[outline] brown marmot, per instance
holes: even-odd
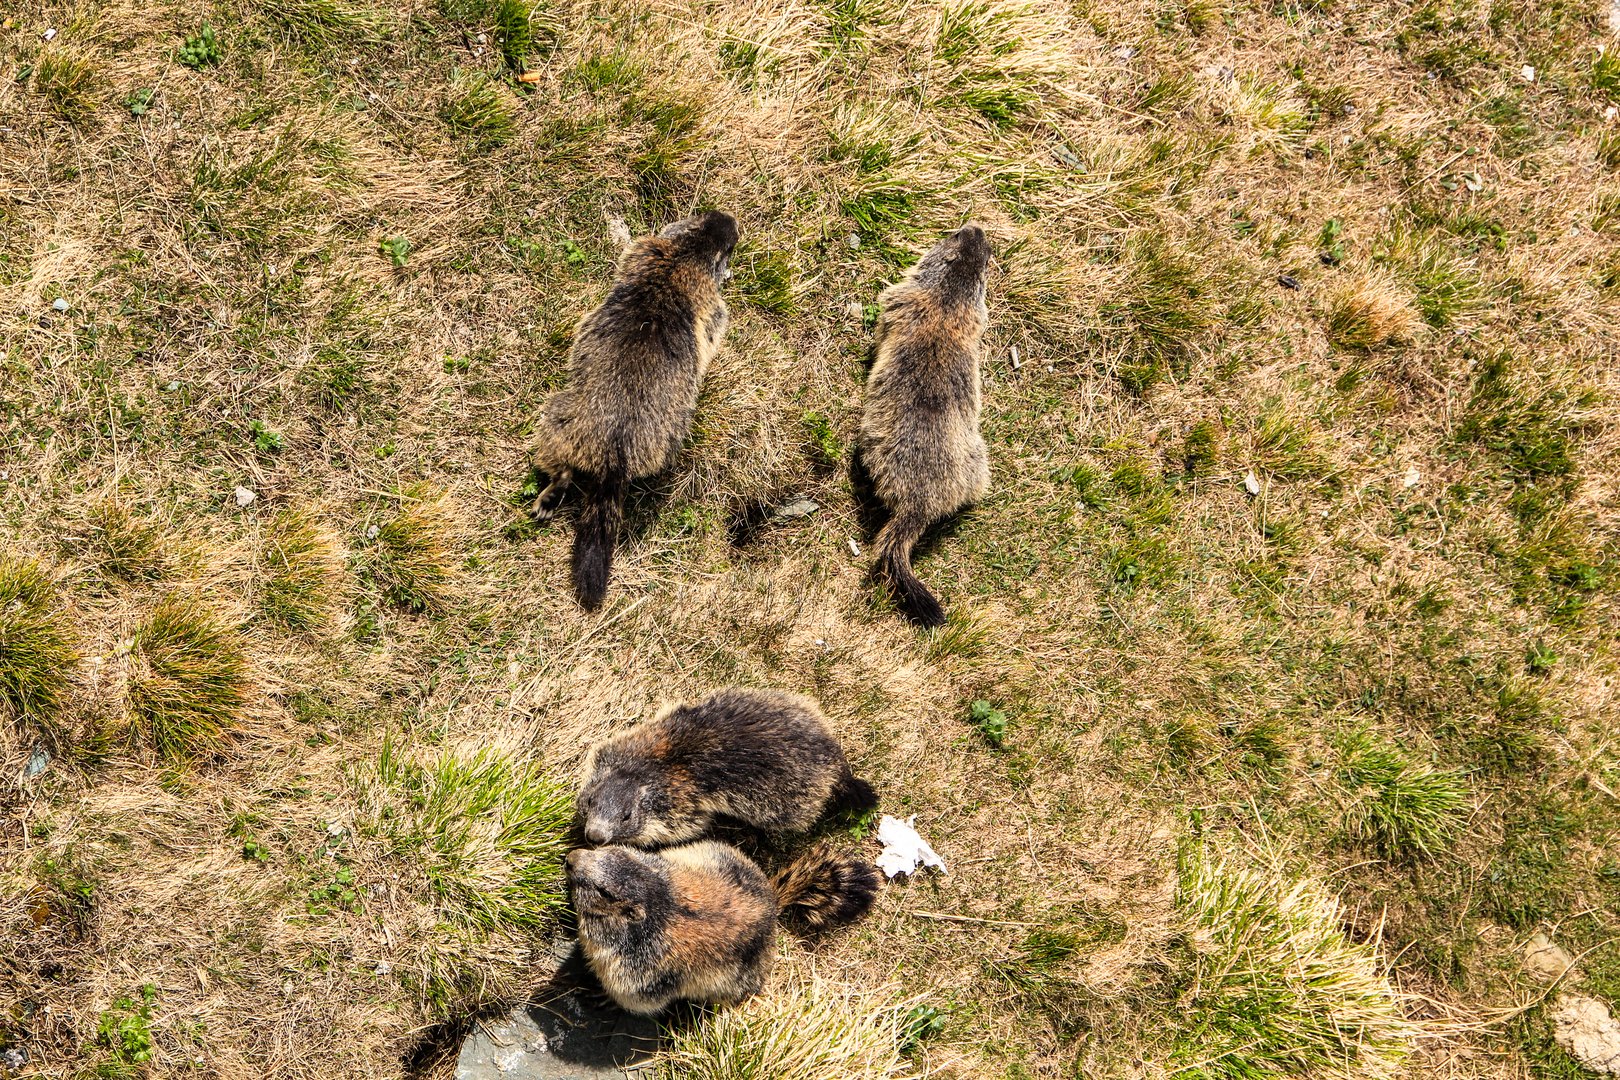
[[[728,326],[728,308],[719,291],[739,233],[731,215],[713,211],[677,221],[657,234],[634,242],[621,256],[614,285],[605,301],[579,323],[570,355],[569,385],[546,400],[538,420],[535,465],[545,481],[533,507],[535,520],[544,522],[553,514],[578,472],[595,479],[580,511],[573,552],[573,579],[581,605],[593,611],[604,599],[628,482],[664,471],[672,464],[691,428],[702,378]]]
[[[718,816],[729,818],[768,832],[804,831],[814,825],[827,809],[871,810],[878,802],[871,785],[854,776],[818,705],[808,698],[787,692],[733,687],[719,690],[696,702],[668,707],[652,720],[607,738],[592,749],[578,806],[585,839],[592,844],[623,844],[650,848],[698,838]]]
[[[852,922],[871,908],[880,884],[875,867],[819,849],[803,856],[771,879],[739,850],[713,840],[652,852],[621,846],[574,850],[567,857],[568,879],[584,957],[609,996],[629,1013],[654,1015],[678,1000],[732,1005],[760,990],[769,967],[777,915],[814,933]]]
[[[875,356],[867,387],[858,443],[862,463],[890,517],[876,537],[876,575],[890,584],[904,610],[923,626],[939,626],[946,620],[939,601],[912,572],[911,550],[928,527],[982,497],[989,485],[988,451],[979,431],[981,392],[979,357],[988,318],[985,293],[990,248],[983,229],[970,224],[949,235],[923,256],[901,281],[882,291],[875,335]]]

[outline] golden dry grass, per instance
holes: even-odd
[[[814,694],[893,814],[915,815],[953,872],[886,888],[871,919],[820,948],[817,970],[842,986],[891,985],[944,1017],[913,1061],[947,1077],[1160,1077],[1236,1066],[1165,1054],[1199,991],[1198,929],[1178,895],[1177,850],[1193,836],[1264,847],[1338,901],[1343,939],[1323,946],[1390,981],[1414,1031],[1406,1076],[1567,1076],[1515,957],[1537,927],[1582,954],[1591,994],[1620,997],[1614,665],[1617,494],[1614,101],[1591,57],[1610,32],[1597,1],[1402,4],[770,0],[540,5],[517,65],[496,5],[459,0],[387,8],[313,0],[144,7],[117,0],[0,13],[0,545],[44,568],[56,594],[43,610],[75,656],[48,722],[0,701],[0,1049],[26,1048],[36,1075],[448,1076],[424,1045],[478,1008],[523,997],[545,980],[551,924],[486,902],[551,887],[510,860],[526,837],[463,821],[490,791],[542,792],[571,778],[589,741],[674,699],[736,681]],[[634,494],[608,606],[586,617],[567,588],[568,521],[537,531],[523,517],[529,417],[562,376],[571,327],[605,292],[620,237],[707,205],[739,216],[732,332],[710,375],[690,445],[670,475]],[[935,237],[972,217],[996,245],[984,378],[993,492],[919,557],[956,619],[926,639],[879,606],[847,542],[869,539],[845,475],[876,294]],[[199,752],[161,756],[131,732],[129,681],[149,672],[138,633],[175,596],[203,605],[231,656]],[[1432,835],[1386,798],[1374,830],[1350,737],[1398,747],[1405,776],[1445,776],[1467,819]],[[732,545],[733,515],[802,496],[822,507]],[[424,780],[440,762],[502,761],[476,785]],[[176,62],[205,19],[219,31],[218,64]],[[113,1038],[150,1007],[150,1063]],[[979,700],[1008,718],[1000,749],[971,720]],[[383,784],[384,746],[423,771]],[[1198,1013],[1241,1034],[1242,1016]]]

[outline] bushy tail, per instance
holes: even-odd
[[[875,542],[877,553],[876,571],[893,589],[902,608],[911,618],[924,627],[936,627],[945,624],[945,614],[938,600],[914,574],[910,562],[912,550],[929,523],[925,520],[901,512],[892,517],[879,533]]]
[[[609,580],[612,555],[618,536],[626,493],[627,477],[623,469],[610,468],[601,478],[594,492],[589,495],[582,509],[576,529],[573,553],[573,574],[577,597],[584,608],[593,611],[601,606]]]
[[[880,886],[879,871],[872,865],[834,853],[830,848],[824,846],[803,855],[777,873],[773,878],[779,910],[787,921],[805,933],[813,935],[854,922],[871,908]]]
[[[846,764],[832,791],[827,808],[832,813],[847,813],[862,814],[875,810],[879,802],[877,794],[869,782],[854,775]]]

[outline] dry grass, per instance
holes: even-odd
[[[1583,958],[1593,996],[1620,998],[1613,701],[1617,535],[1616,135],[1603,6],[1586,3],[1065,3],[1058,0],[727,0],[649,4],[455,0],[401,7],[346,0],[144,6],[49,2],[0,20],[0,538],[0,1035],[42,1076],[447,1077],[423,1045],[480,1008],[526,995],[544,980],[558,913],[555,858],[568,781],[590,741],[675,699],[737,681],[815,694],[891,813],[914,814],[953,872],[885,888],[872,918],[817,950],[838,1023],[876,1014],[835,987],[890,986],[933,1019],[916,1063],[943,1077],[1061,1080],[1344,1070],[1453,1079],[1568,1075],[1540,1013],[1503,1021],[1534,990],[1518,973],[1519,944],[1541,927]],[[523,515],[531,416],[562,378],[572,326],[606,291],[621,238],[708,205],[739,216],[732,331],[708,378],[691,441],[670,473],[632,493],[612,594],[600,617],[580,613],[566,584],[572,509],[541,530]],[[869,534],[846,475],[877,293],[942,231],[982,220],[996,247],[983,378],[992,493],[918,555],[955,621],[928,637],[894,619],[865,580]],[[1221,851],[1272,850],[1316,884],[1234,862],[1196,893],[1240,898],[1249,938],[1198,930],[1176,854],[1191,835]],[[809,983],[757,1007],[821,1015]],[[1409,1046],[1398,1025],[1434,1014],[1458,1021]],[[1278,958],[1294,947],[1320,967],[1305,981]],[[1264,990],[1284,1012],[1233,1010]],[[780,520],[769,511],[804,498],[820,509]]]
[[[1410,298],[1393,283],[1382,277],[1369,275],[1340,282],[1328,295],[1324,322],[1328,340],[1340,348],[1366,350],[1411,343],[1421,324],[1421,318]]]

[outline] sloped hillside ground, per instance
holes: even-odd
[[[929,0],[451,0],[371,7],[336,0],[9,5],[0,22],[0,1076],[444,1077],[455,1025],[540,983],[562,907],[557,859],[575,771],[591,739],[724,683],[779,686],[817,696],[890,812],[915,818],[951,871],[887,887],[871,919],[812,950],[783,939],[790,987],[717,1042],[782,1025],[816,985],[900,1016],[898,1046],[820,1074],[1033,1078],[1356,1076],[1575,1078],[1520,953],[1539,929],[1577,957],[1583,995],[1620,1000],[1620,764],[1615,707],[1620,19],[1602,0],[940,3]],[[635,495],[608,605],[582,614],[567,589],[571,512],[543,530],[526,522],[528,433],[537,404],[561,381],[574,322],[605,294],[620,240],[707,206],[739,216],[732,327],[679,466]],[[846,473],[877,294],[944,230],[982,221],[996,244],[983,375],[994,488],[917,560],[954,615],[932,636],[909,628],[865,580],[868,537]],[[828,835],[875,856],[869,822],[838,822]],[[773,521],[770,511],[805,498],[819,510]]]

